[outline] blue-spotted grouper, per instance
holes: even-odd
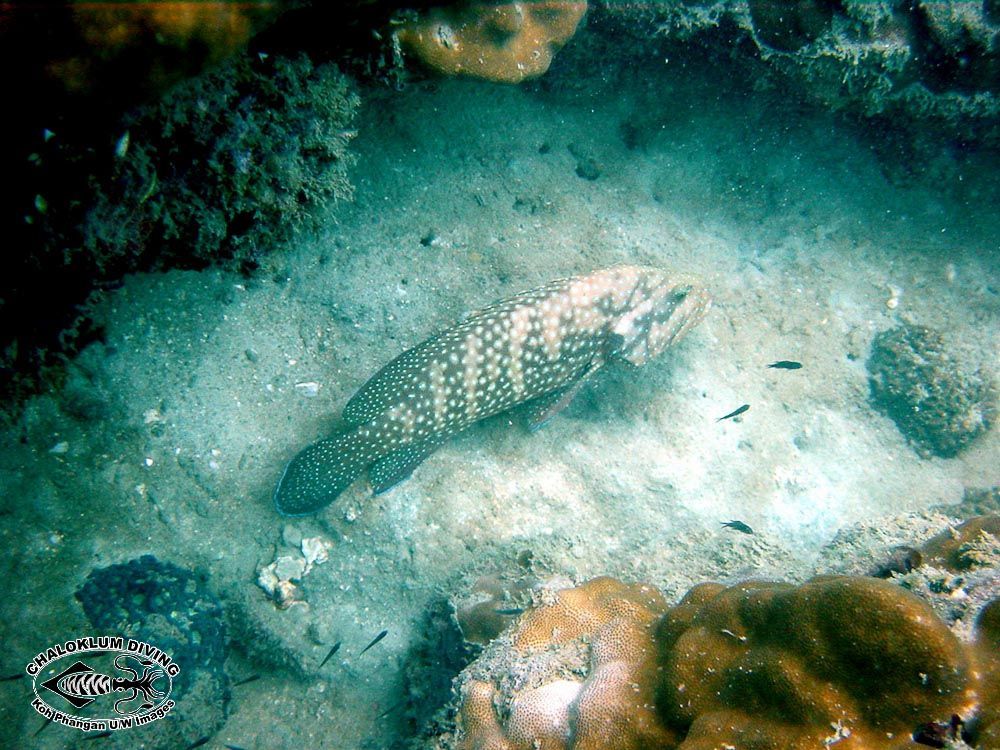
[[[475,422],[529,401],[531,425],[539,426],[571,401],[584,381],[613,357],[641,366],[682,337],[705,316],[711,301],[706,291],[691,279],[675,278],[654,267],[620,266],[556,281],[485,308],[397,357],[383,368],[351,398],[343,411],[344,429],[303,449],[287,466],[273,495],[277,510],[288,517],[312,514],[328,505],[367,468],[374,493],[383,492],[409,476],[418,464],[449,438]]]

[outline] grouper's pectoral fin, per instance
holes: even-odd
[[[577,378],[566,385],[534,399],[526,404],[525,411],[528,430],[532,432],[537,431],[556,415],[570,404],[590,376],[603,365],[603,360],[593,362]]]
[[[409,477],[417,467],[421,463],[432,453],[440,447],[452,435],[446,434],[436,435],[419,442],[391,452],[374,463],[369,469],[369,479],[374,495],[382,494]]]

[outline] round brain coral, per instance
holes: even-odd
[[[396,33],[398,41],[429,67],[447,75],[465,75],[495,81],[513,83],[540,76],[546,72],[556,51],[572,37],[587,8],[587,2],[565,2],[545,0],[537,2],[481,3],[434,9],[415,20],[403,24]]]
[[[667,605],[653,587],[625,584],[609,578],[598,578],[576,588],[554,592],[544,604],[526,613],[515,627],[497,640],[467,674],[461,689],[460,738],[458,747],[469,750],[623,749],[675,744],[675,738],[659,722],[652,707],[656,667],[652,633],[655,622]]]
[[[975,677],[966,648],[922,600],[893,584],[875,578],[819,577],[801,585],[750,582],[724,589],[716,585],[697,587],[659,623],[656,636],[663,670],[657,701],[662,718],[675,730],[686,733],[683,750],[705,750],[724,746],[802,750],[836,742],[838,748],[884,748],[913,747],[910,734],[923,723],[947,719],[953,714],[968,716],[976,707]]]

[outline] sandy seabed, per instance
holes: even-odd
[[[911,514],[961,501],[964,489],[1000,484],[1000,437],[994,429],[955,460],[922,459],[869,400],[865,361],[873,335],[904,320],[939,328],[973,360],[995,367],[1000,346],[1000,221],[996,166],[936,155],[926,164],[886,164],[860,130],[766,92],[750,96],[713,89],[699,76],[667,66],[634,85],[509,87],[446,80],[367,94],[359,126],[356,202],[334,208],[323,232],[271,253],[268,267],[251,279],[219,270],[131,276],[95,310],[107,337],[78,356],[63,390],[31,400],[19,425],[2,437],[4,674],[17,672],[42,647],[90,632],[73,594],[91,569],[146,554],[204,570],[226,606],[233,646],[227,667],[234,678],[261,673],[261,680],[234,689],[228,722],[212,742],[243,747],[390,747],[410,730],[401,705],[430,604],[466,589],[479,574],[510,571],[530,556],[533,572],[581,580],[601,573],[653,583],[674,599],[696,582],[756,576],[800,580],[819,570],[860,566],[900,541],[915,542],[943,528],[943,516]],[[449,443],[394,490],[373,499],[362,480],[316,518],[284,520],[272,509],[271,492],[286,460],[333,428],[346,400],[385,362],[479,306],[553,279],[623,262],[653,265],[700,277],[716,301],[710,315],[681,345],[645,368],[614,365],[590,382],[572,405],[540,431],[529,435],[515,413],[486,420]],[[304,603],[279,610],[256,584],[260,568],[312,536],[329,543],[329,561],[313,566],[299,588]],[[13,748],[42,724],[21,681],[2,686],[0,737]],[[828,547],[838,532],[859,524],[883,530],[864,550],[834,556]],[[78,743],[77,731],[53,725],[32,741],[40,749]],[[757,530],[751,537],[720,527],[735,518]],[[765,368],[780,358],[804,363],[797,372]],[[642,124],[642,137],[622,139],[625,122]],[[745,402],[752,408],[736,420],[715,421]],[[321,671],[318,665],[338,640],[344,647]],[[382,629],[386,638],[363,656],[359,651]]]

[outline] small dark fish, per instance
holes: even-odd
[[[48,726],[52,723],[53,719],[51,718],[47,718],[41,727],[35,732],[33,736],[36,737]]]
[[[110,737],[112,733],[110,730],[106,730],[97,734],[88,736],[83,738],[85,742],[86,741],[105,738]]]
[[[749,404],[744,404],[735,410],[717,419],[716,421],[719,422],[742,414],[749,410],[750,406]]]
[[[233,687],[237,687],[251,683],[261,679],[261,675],[257,674],[254,674],[239,681],[235,683],[233,683]]]
[[[21,679],[25,677],[25,673],[18,673],[10,675],[0,678],[0,682],[7,682],[16,680]]]
[[[384,711],[378,715],[378,719],[384,718],[398,708],[403,705],[404,701],[401,700],[394,704]]]
[[[330,650],[319,666],[321,668],[339,651],[341,644],[339,640]]]
[[[801,369],[803,365],[798,361],[780,360],[767,365],[768,368],[791,370]]]
[[[228,750],[244,750],[244,748],[238,746],[227,744],[223,746]]]
[[[201,747],[209,742],[212,736],[204,736],[188,746],[187,746],[186,750],[193,750],[196,748]]]
[[[383,630],[361,651],[359,655],[364,653],[370,649],[384,639],[388,633],[388,630]]]
[[[732,520],[727,522],[722,522],[722,526],[726,528],[730,528],[745,534],[753,534],[754,532],[752,528],[744,522],[737,520]]]
[[[522,614],[525,610],[522,608],[511,608],[509,609],[495,609],[494,612],[499,615],[506,616],[516,616]]]
[[[899,545],[890,550],[888,559],[871,571],[870,576],[881,578],[892,578],[893,574],[906,574],[922,565],[922,555],[918,549],[904,545]]]

